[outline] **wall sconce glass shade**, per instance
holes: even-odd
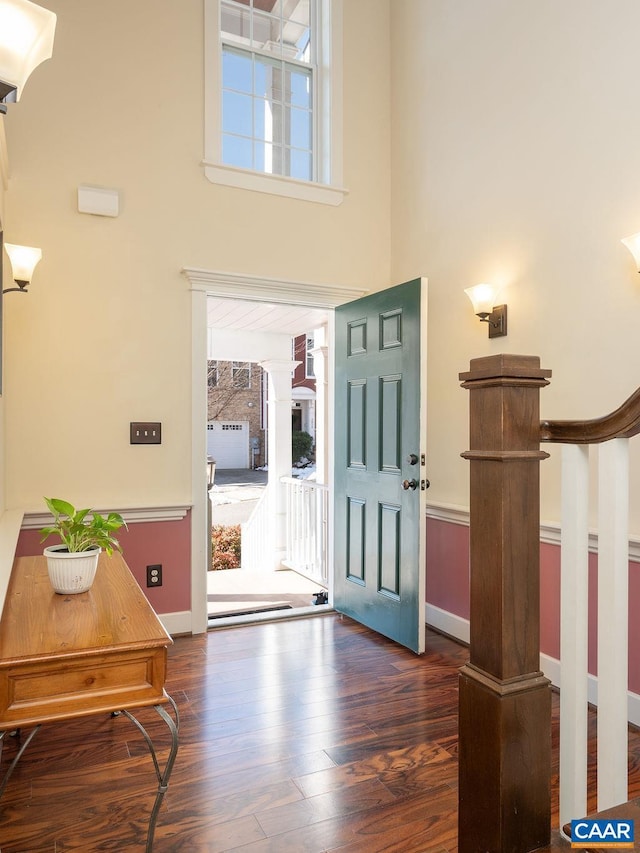
[[[640,232],[639,232],[622,239],[621,241],[629,250],[634,258],[639,273],[640,271]]]
[[[52,55],[57,16],[52,12],[26,0],[0,0],[0,100],[19,100],[23,87],[33,70]]]
[[[495,305],[500,288],[486,283],[482,283],[464,290],[472,303],[474,312],[482,322],[488,323],[488,338],[507,336],[507,305]]]
[[[474,313],[485,318],[491,313],[496,302],[499,289],[493,285],[482,283],[469,288],[464,291],[472,302]]]
[[[40,248],[22,246],[8,243],[3,244],[11,261],[13,277],[19,288],[11,288],[7,290],[20,290],[25,291],[31,281],[35,267],[42,257],[42,252]]]

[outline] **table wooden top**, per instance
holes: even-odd
[[[167,647],[172,641],[130,571],[121,555],[115,552],[111,557],[101,552],[94,584],[88,592],[76,594],[56,594],[50,585],[45,556],[21,557],[15,560],[0,623],[0,667],[42,659],[55,660],[66,656],[100,654],[115,650],[123,651],[144,648]]]

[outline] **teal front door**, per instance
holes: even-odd
[[[335,363],[334,579],[333,600],[334,608],[418,653],[424,652],[425,626],[425,520],[427,479],[425,438],[426,356],[426,282],[418,279],[340,306],[335,313]]]

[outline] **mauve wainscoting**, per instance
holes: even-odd
[[[458,638],[467,641],[463,631],[468,630],[469,610],[469,528],[464,524],[427,518],[427,621]],[[560,654],[560,546],[542,542],[540,550],[541,640],[541,653],[549,659],[543,669],[556,686]],[[589,673],[597,676],[597,554],[589,553]],[[629,690],[636,695],[640,693],[640,620],[629,619]],[[640,607],[640,564],[629,560],[629,612],[637,612]],[[438,622],[429,618],[429,607],[437,609]],[[631,719],[639,725],[640,719]],[[637,706],[640,711],[640,695]]]
[[[118,536],[126,563],[158,615],[191,610],[191,517],[188,511],[183,519],[173,520],[134,522],[128,523],[128,530],[119,531]],[[38,530],[21,530],[16,550],[16,557],[41,554],[44,546]],[[160,563],[163,568],[163,585],[158,588],[146,588],[146,566]]]

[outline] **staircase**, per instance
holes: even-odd
[[[486,850],[517,853],[538,849],[566,849],[566,825],[587,814],[587,694],[589,511],[589,444],[598,445],[599,466],[598,535],[598,690],[597,809],[600,815],[640,819],[638,799],[628,803],[628,580],[629,576],[628,485],[629,440],[640,432],[640,389],[613,413],[588,421],[539,421],[539,394],[551,375],[534,356],[498,355],[472,360],[469,371],[460,376],[470,393],[470,450],[462,455],[471,462],[470,527],[471,610],[470,629],[470,662],[460,673],[460,722],[459,853]],[[539,463],[549,455],[540,449],[540,442],[563,444],[563,479],[561,617],[560,825],[550,834],[550,685],[539,668]]]

